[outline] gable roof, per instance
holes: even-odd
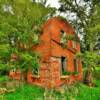
[[[67,21],[68,20],[65,20],[60,17],[53,17],[47,20],[47,21],[43,26],[43,30],[44,30],[48,29],[48,25],[50,28],[50,26],[55,27],[59,26],[57,27],[62,28],[62,30],[66,32],[66,33],[70,32],[68,33],[75,34],[75,31],[73,27],[72,28],[72,24],[71,26]],[[50,30],[50,29],[49,28],[49,30]]]

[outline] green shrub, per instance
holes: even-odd
[[[73,73],[69,71],[65,71],[61,73],[63,74],[61,75],[71,75]]]
[[[78,75],[79,73],[80,72],[76,71],[71,74],[75,75]]]
[[[4,82],[9,80],[9,77],[7,76],[0,76],[0,82]]]

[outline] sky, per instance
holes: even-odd
[[[50,4],[51,7],[54,7],[59,8],[60,6],[58,2],[58,0],[48,0],[48,1],[46,5]]]
[[[58,2],[60,0],[47,0],[47,6],[49,3],[51,7],[54,7],[59,8],[60,6]],[[77,0],[77,3],[80,3],[80,5],[84,5],[83,0]]]
[[[47,0],[46,4],[47,5],[45,6],[50,5],[50,7],[52,7],[59,8],[60,6],[58,2],[58,0]],[[41,2],[41,0],[35,0],[37,2]],[[32,1],[34,0],[32,0],[30,0]]]

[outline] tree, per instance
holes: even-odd
[[[89,0],[59,0],[59,1],[61,5],[61,7],[59,9],[60,12],[66,13],[67,20],[71,21],[71,22],[74,26],[76,29],[76,33],[82,34],[81,35],[83,38],[81,42],[82,44],[82,51],[85,52],[83,51],[88,49],[87,40],[87,34],[86,36],[87,32],[87,28],[89,23],[94,23],[91,21],[94,21],[90,18],[93,18],[90,16],[93,16],[94,12],[95,6],[100,3],[100,1],[98,0],[91,0],[93,1]],[[70,15],[71,17],[68,16]]]
[[[19,65],[22,70],[28,70],[27,66],[33,66],[33,69],[35,65],[38,64],[38,58],[30,49],[32,45],[38,43],[39,41],[37,37],[37,41],[35,37],[39,35],[41,32],[41,26],[43,22],[47,19],[47,15],[52,12],[52,10],[51,8],[47,8],[42,5],[43,4],[32,2],[29,0],[0,0],[0,19],[3,19],[1,20],[0,21],[0,60],[1,60],[0,64],[2,64],[5,66],[11,64],[12,66],[16,66],[16,69]],[[15,60],[11,59],[14,58],[10,55],[13,54],[14,54],[16,59]],[[33,61],[35,58],[35,62]]]
[[[91,70],[93,67],[95,71],[95,68],[97,65],[100,54],[99,56],[99,52],[95,52],[96,50],[95,51],[96,43],[97,43],[100,32],[100,26],[98,22],[100,18],[99,14],[100,12],[100,3],[99,3],[95,5],[94,6],[94,7],[92,15],[90,18],[90,20],[86,28],[86,33],[87,31],[86,38],[87,38],[86,41],[89,48],[88,49],[89,52],[85,54],[85,60],[86,58],[85,63],[87,63],[88,67],[85,79],[85,82],[86,80],[88,84],[92,83],[92,74]],[[94,35],[95,33],[95,37]]]
[[[89,0],[60,0],[61,6],[59,9],[61,12],[69,12],[66,14],[70,15],[68,14],[74,13],[75,18],[73,21],[73,17],[71,20],[72,24],[73,22],[75,27],[76,25],[77,32],[80,32],[83,37],[82,41],[83,41],[82,43],[86,49],[85,48],[83,52],[85,52],[84,55],[84,63],[88,63],[86,64],[87,66],[87,73],[86,78],[89,78],[86,80],[88,80],[87,84],[90,83],[92,83],[92,76],[91,69],[96,67],[93,66],[96,66],[97,61],[98,60],[94,58],[98,58],[98,54],[97,54],[94,52],[96,44],[97,43],[99,39],[98,38],[100,31],[99,18],[100,20],[99,12],[100,14],[100,1],[98,0],[91,0],[93,1]],[[95,37],[94,35],[95,33]]]

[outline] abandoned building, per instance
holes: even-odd
[[[28,71],[27,77],[27,81],[32,84],[33,84],[45,87],[56,87],[61,85],[64,83],[70,83],[78,80],[78,81],[82,80],[82,66],[81,59],[75,57],[75,56],[79,51],[80,53],[80,43],[74,40],[67,40],[66,37],[70,35],[72,36],[76,36],[76,34],[74,28],[65,20],[59,17],[52,17],[54,18],[50,18],[43,26],[43,31],[40,37],[40,41],[41,41],[39,44],[32,47],[33,51],[34,51],[38,52],[41,56],[40,66],[37,73],[32,74],[32,70]],[[17,73],[15,76],[18,74],[19,76],[16,77],[20,77],[20,74]]]

